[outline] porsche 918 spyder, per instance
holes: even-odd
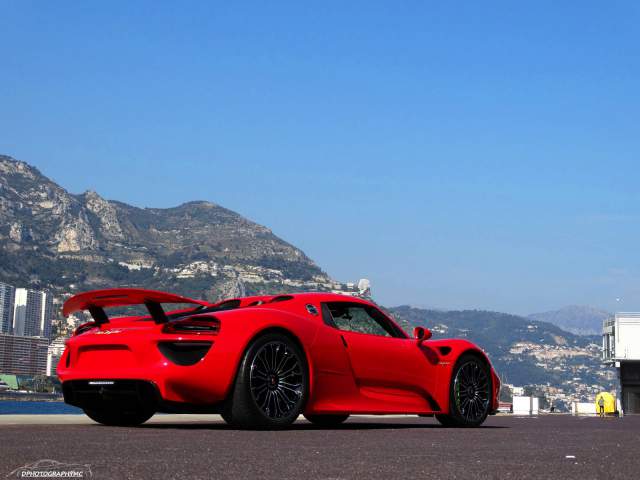
[[[66,403],[80,407],[94,421],[107,425],[139,425],[157,412],[218,413],[230,424],[245,428],[275,428],[289,425],[301,414],[314,424],[326,426],[340,425],[352,414],[412,414],[435,417],[445,426],[478,426],[497,409],[500,382],[486,355],[479,347],[463,339],[432,339],[429,329],[416,327],[412,338],[375,304],[360,298],[328,293],[309,293],[239,298],[210,303],[167,293],[136,289],[111,289],[84,293],[68,298],[63,307],[64,316],[87,310],[94,320],[78,327],[68,342],[57,368]],[[133,305],[147,307],[141,316],[109,317],[106,310]],[[188,304],[187,308],[167,310],[165,305]]]

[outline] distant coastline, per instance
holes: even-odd
[[[68,414],[83,414],[82,410],[78,408],[59,401],[53,401],[31,400],[27,401],[5,400],[0,400],[0,415],[8,415],[31,414],[35,415]]]
[[[18,392],[4,391],[0,393],[0,401],[36,402],[63,402],[63,398],[61,394],[53,393],[31,393]]]

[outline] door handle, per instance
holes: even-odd
[[[347,343],[343,335],[340,335],[340,337],[345,348],[349,348],[348,347]]]

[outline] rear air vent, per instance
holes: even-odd
[[[231,299],[233,300],[228,300],[221,303],[216,306],[215,309],[216,311],[229,310],[239,308],[242,302],[238,299]]]
[[[294,297],[290,295],[280,295],[282,296],[277,296],[270,300],[269,303],[275,303],[292,300]]]
[[[451,351],[451,347],[447,346],[439,346],[438,349],[441,355],[445,356],[449,354]]]
[[[174,364],[182,366],[189,366],[194,365],[204,357],[212,346],[212,342],[202,341],[190,341],[188,342],[161,342],[158,344],[158,348],[163,355]]]
[[[215,317],[211,315],[199,315],[169,322],[165,324],[162,329],[163,333],[173,334],[212,335],[217,335],[220,330],[220,321]]]

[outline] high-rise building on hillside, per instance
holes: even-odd
[[[53,317],[55,316],[53,306],[53,296],[47,292],[21,288],[17,288],[15,292],[12,331],[14,335],[22,336],[41,337],[49,338],[51,331],[51,325]]]
[[[13,321],[14,298],[15,294],[15,289],[13,286],[0,282],[0,333],[11,333]]]

